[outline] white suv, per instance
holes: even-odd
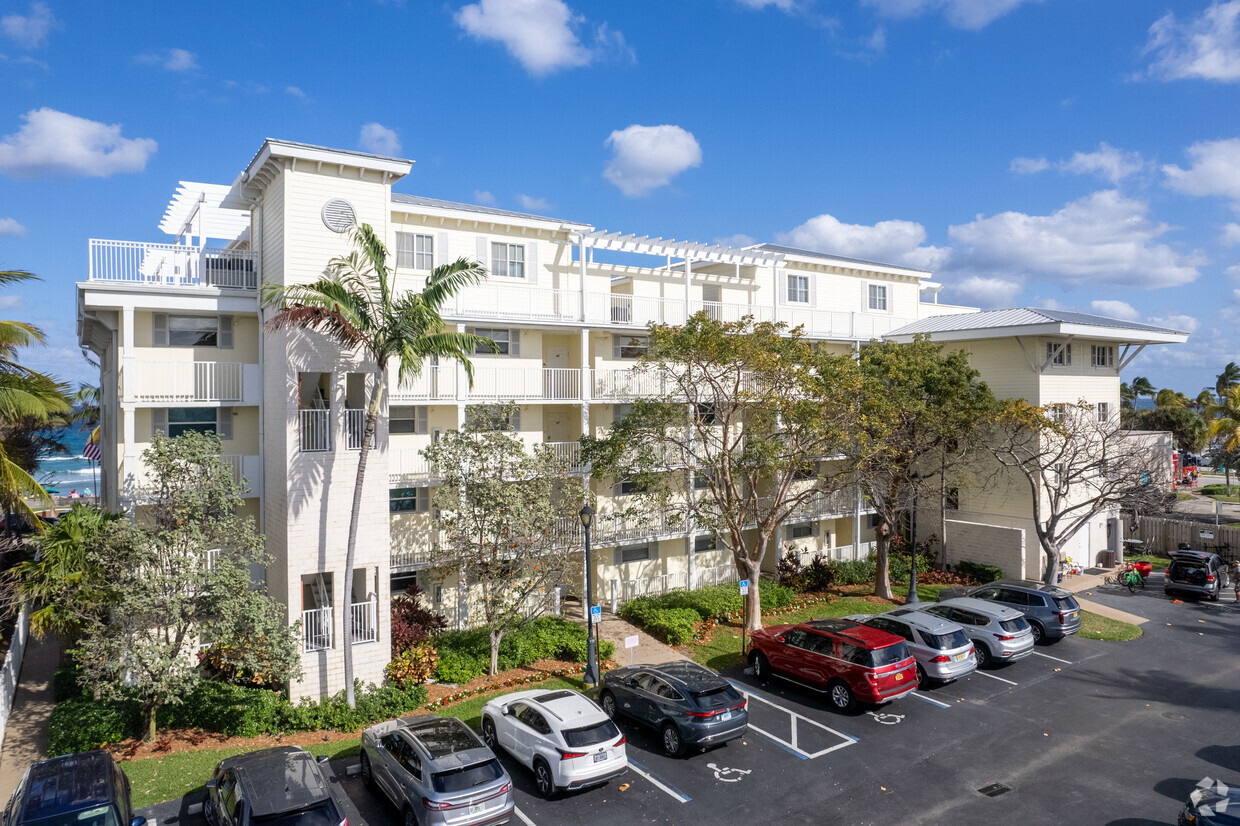
[[[500,696],[485,704],[482,711],[482,737],[491,749],[502,748],[533,772],[539,793],[547,799],[565,789],[575,790],[603,784],[627,772],[625,738],[607,715],[592,701],[579,693],[568,690],[528,690]]]

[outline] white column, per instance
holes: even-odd
[[[783,268],[777,264],[772,267],[774,286],[772,298],[773,314],[773,320],[777,323],[780,319],[779,304],[780,306],[779,297],[780,291],[783,287]]]
[[[689,444],[688,466],[686,476],[686,496],[689,501],[693,501],[695,494],[694,484],[695,468],[695,450],[694,431],[691,423],[694,415],[694,409],[692,404],[687,405]],[[693,589],[696,567],[694,548],[695,521],[693,512],[691,508],[686,511],[686,547],[688,558],[688,588]]]
[[[691,299],[691,261],[687,256],[684,261],[685,289],[685,294],[684,298],[685,304],[685,318],[687,319],[690,313]]]
[[[587,298],[588,300],[587,288],[586,255],[585,235],[583,232],[580,237],[579,256],[579,264],[581,307],[581,320],[586,320],[588,316]]]
[[[861,541],[861,524],[863,501],[863,494],[859,485],[856,489],[856,496],[854,514],[853,544],[854,548],[854,558],[859,558],[859,552]]]
[[[137,399],[135,391],[138,379],[134,351],[135,344],[134,317],[134,307],[126,306],[122,311],[122,347],[121,352],[122,374],[122,402],[133,402]]]
[[[465,422],[465,412],[469,397],[469,380],[463,364],[456,362],[457,409],[457,429],[463,429]],[[462,334],[466,332],[466,325],[456,324],[456,332]]]

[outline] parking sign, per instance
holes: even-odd
[[[590,611],[591,617],[591,621],[594,623],[599,623],[601,620],[601,606],[592,606]]]
[[[745,579],[740,581],[740,595],[744,596],[748,594],[749,590],[749,580]]]

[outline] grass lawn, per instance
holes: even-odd
[[[1240,485],[1234,484],[1230,487],[1230,493],[1226,484],[1211,484],[1202,486],[1200,493],[1205,496],[1224,502],[1240,502]]]
[[[1143,633],[1137,625],[1104,617],[1087,611],[1082,611],[1082,625],[1078,636],[1090,639],[1113,641],[1126,641],[1138,638]]]
[[[1179,501],[1188,501],[1194,499],[1194,495],[1189,493],[1177,492],[1176,495],[1176,499]]]
[[[130,780],[133,806],[139,808],[187,795],[201,795],[205,789],[204,785],[219,761],[227,757],[251,750],[245,747],[184,752],[157,758],[123,762],[120,765]],[[471,698],[466,701],[432,712],[440,716],[458,717],[476,729],[480,724],[480,713],[483,705],[495,696],[533,688],[584,690],[581,680],[560,678],[533,685],[514,687]],[[316,755],[327,755],[333,760],[356,756],[360,750],[360,737],[350,739],[306,746],[307,750]]]

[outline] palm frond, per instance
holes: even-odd
[[[421,293],[423,301],[437,311],[452,297],[463,288],[479,283],[486,278],[487,272],[483,265],[462,257],[453,262],[436,267],[433,271]]]
[[[0,286],[5,286],[26,281],[41,281],[41,278],[27,271],[17,270],[0,270]]]
[[[11,460],[0,444],[0,503],[11,512],[21,514],[37,531],[42,532],[42,524],[30,502],[41,508],[50,508],[54,506],[52,498],[36,479]]]

